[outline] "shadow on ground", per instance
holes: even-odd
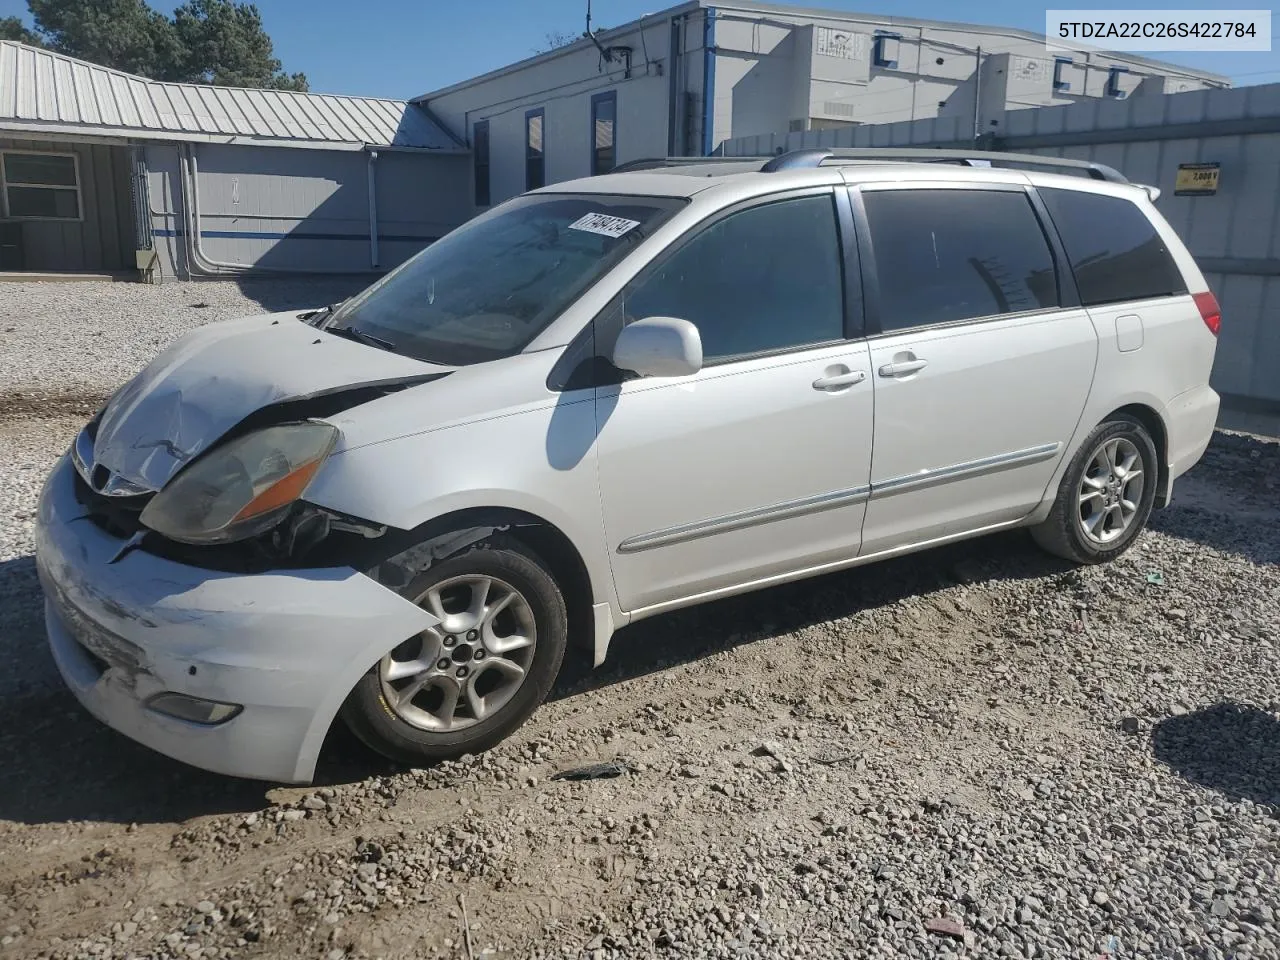
[[[267,805],[266,793],[274,785],[209,774],[153,752],[108,729],[86,712],[60,683],[44,642],[39,593],[30,556],[0,565],[0,596],[21,593],[0,623],[5,627],[0,644],[13,650],[32,679],[0,696],[0,767],[7,781],[0,793],[0,820],[35,823],[83,820],[128,823],[179,822],[196,816],[257,810]],[[606,669],[594,672],[579,660],[566,666],[550,697],[560,699],[658,671],[747,643],[772,637],[912,595],[926,594],[962,582],[1045,576],[1068,568],[1031,547],[1024,534],[1014,533],[788,585],[648,620],[617,634]],[[396,768],[373,755],[338,722],[325,743],[315,783],[336,784],[394,772]]]
[[[87,820],[126,823],[178,822],[201,815],[259,810],[268,805],[265,793],[275,785],[206,773],[156,753],[107,728],[83,709],[62,683],[47,647],[43,624],[43,606],[33,556],[0,562],[0,731],[0,819],[30,824]],[[317,783],[357,780],[392,769],[371,755],[338,723],[324,746]]]
[[[161,756],[110,731],[84,712],[58,680],[44,643],[39,592],[30,556],[0,563],[0,743],[0,819],[30,823],[73,820],[173,822],[204,814],[261,809],[270,785],[207,774]],[[606,666],[592,671],[582,657],[567,662],[549,698],[555,700],[602,688],[757,641],[774,645],[779,658],[794,655],[782,637],[809,625],[836,620],[909,597],[927,595],[957,584],[1038,578],[1070,578],[1072,567],[1037,550],[1024,531],[1013,531],[699,606],[641,622],[616,634]],[[1161,723],[1155,732],[1156,756],[1187,777],[1235,797],[1280,803],[1280,725],[1267,713],[1225,705]],[[1275,526],[1203,495],[1185,497],[1181,506],[1157,513],[1151,525],[1158,531],[1245,556],[1256,563],[1275,562],[1280,535]],[[1269,491],[1277,450],[1257,448],[1256,441],[1216,441],[1217,456],[1198,469],[1205,488],[1246,484],[1254,504],[1260,491]],[[316,783],[347,782],[393,771],[336,724],[322,753]]]
[[[93,821],[140,824],[178,822],[199,816],[260,810],[270,805],[266,793],[279,785],[212,774],[170,759],[130,740],[95,720],[65,689],[42,688],[0,699],[0,770],[4,771],[0,800],[0,819],[29,824],[76,821]],[[325,744],[315,784],[351,782],[390,772],[395,768],[371,755],[338,723]]]
[[[1219,792],[1231,800],[1244,800],[1280,807],[1280,719],[1255,707],[1229,702],[1225,702],[1161,721],[1153,728],[1152,741],[1154,756],[1188,780]]]
[[[693,607],[622,628],[612,639],[607,664],[595,671],[583,662],[567,662],[549,698],[555,700],[615,684],[756,641],[769,641],[812,625],[848,617],[867,609],[888,605],[907,597],[927,595],[959,584],[1028,579],[1070,574],[1072,566],[1037,549],[1024,531],[1015,531],[960,543]],[[778,657],[795,655],[779,644]]]

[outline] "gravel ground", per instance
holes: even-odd
[[[547,705],[515,736],[487,755],[412,773],[380,765],[336,731],[314,788],[280,788],[210,776],[147,752],[91,721],[60,687],[42,642],[28,528],[39,481],[81,418],[34,410],[0,419],[0,463],[6,475],[0,517],[0,901],[0,957],[148,957],[747,957],[1280,958],[1280,445],[1223,432],[1134,548],[1108,568],[1071,569],[1039,553],[1023,534],[1002,535],[657,618],[622,631],[603,671],[568,670]],[[26,358],[79,384],[105,383],[99,360],[44,357],[29,343]],[[251,305],[232,287],[191,287],[226,316]],[[36,330],[40,312],[89,292],[32,289],[44,299],[24,310]],[[614,776],[573,782],[555,774],[603,762]],[[122,287],[99,288],[117,316],[136,316]],[[187,321],[187,293],[170,295],[171,336]],[[134,344],[119,371],[143,362],[150,347]],[[158,292],[136,287],[139,305]]]
[[[52,398],[56,405],[78,412],[73,403],[80,398],[91,404],[91,414],[100,401],[177,337],[204,323],[271,311],[318,306],[344,299],[360,289],[367,281],[325,278],[304,280],[185,282],[167,282],[156,286],[127,283],[5,283],[0,286],[0,405],[13,407],[15,395],[26,400]]]

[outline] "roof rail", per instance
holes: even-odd
[[[1035,170],[1085,176],[1097,180],[1125,184],[1131,182],[1116,169],[1096,162],[1058,157],[979,150],[912,148],[804,148],[771,156],[657,157],[634,160],[616,166],[611,173],[672,170],[695,167],[714,176],[716,168],[736,168],[737,172],[757,171],[767,173],[796,169],[807,169],[842,163],[946,163],[988,167]]]
[[[1049,172],[1076,173],[1100,180],[1118,183],[1130,183],[1120,172],[1109,166],[1089,161],[1047,156],[974,150],[914,148],[806,148],[785,153],[773,158],[761,168],[762,172],[818,167],[831,162],[935,162],[1017,169],[1041,169]]]
[[[615,166],[610,173],[635,172],[685,166],[710,166],[727,164],[746,165],[755,162],[763,164],[770,158],[764,157],[736,156],[715,157],[697,156],[687,157],[659,157],[638,159]]]

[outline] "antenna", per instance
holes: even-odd
[[[624,62],[624,77],[630,80],[632,68],[632,48],[628,46],[603,46],[592,28],[591,0],[586,1],[586,26],[584,37],[591,40],[598,50],[603,61],[610,64],[615,62],[615,58],[621,58]],[[646,70],[648,65],[646,59]]]

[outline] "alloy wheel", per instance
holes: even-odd
[[[1112,437],[1101,444],[1090,458],[1079,487],[1079,524],[1086,538],[1097,544],[1110,545],[1126,534],[1132,525],[1141,505],[1145,481],[1141,454],[1137,446],[1126,437]]]
[[[428,588],[415,602],[442,622],[397,646],[379,663],[379,678],[385,702],[399,718],[417,729],[444,734],[464,729],[491,717],[511,700],[523,684],[532,663],[537,640],[535,618],[529,601],[514,587],[499,579],[482,574],[450,578]]]

